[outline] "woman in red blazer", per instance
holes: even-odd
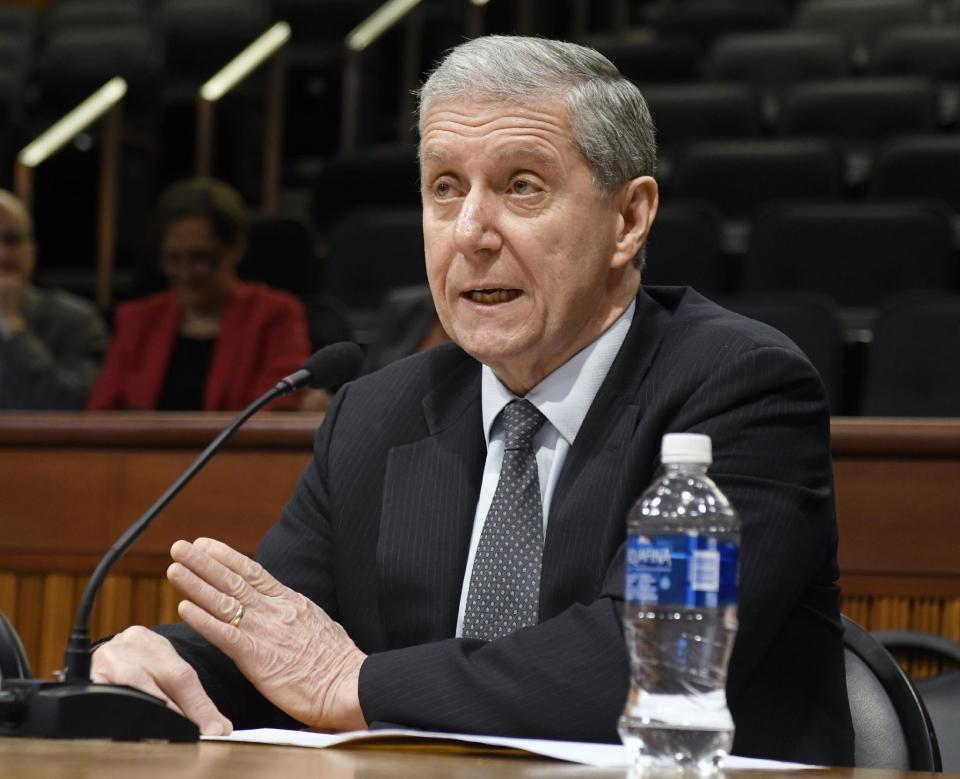
[[[245,249],[246,211],[240,196],[226,184],[208,179],[194,179],[173,185],[161,197],[156,218],[161,267],[170,283],[170,290],[120,306],[117,313],[115,335],[87,407],[91,410],[239,410],[275,384],[278,379],[299,368],[309,355],[309,341],[302,306],[294,296],[262,285],[239,282],[235,271]],[[295,408],[299,400],[294,396],[273,401],[272,408]]]

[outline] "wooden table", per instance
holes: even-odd
[[[388,750],[308,749],[289,747],[204,742],[194,745],[142,744],[99,742],[66,742],[0,738],[0,779],[221,779],[372,779],[554,779],[609,779],[628,775],[625,769],[595,769],[542,759],[467,755],[435,754]],[[884,779],[939,777],[943,774],[855,769],[826,769],[812,772],[727,771],[722,775],[739,779],[762,779],[773,776],[816,779]],[[675,779],[678,774],[663,774]]]

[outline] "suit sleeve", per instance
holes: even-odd
[[[741,638],[735,650],[737,669],[733,692],[747,685],[756,667],[762,662],[776,633],[796,608],[807,585],[820,574],[835,542],[826,405],[820,380],[804,358],[784,348],[755,347],[725,361],[665,420],[663,432],[704,432],[713,438],[716,478],[743,518]],[[628,685],[628,659],[621,628],[624,561],[622,546],[608,570],[604,586],[592,603],[573,606],[552,619],[492,642],[456,639],[369,655],[360,671],[360,701],[367,720],[456,731],[589,740],[614,740]],[[636,484],[637,495],[646,485]]]
[[[95,311],[63,306],[53,342],[48,344],[30,330],[0,342],[0,361],[4,366],[4,378],[8,392],[14,396],[16,407],[27,409],[75,410],[83,408],[91,389],[107,339],[106,328]]]

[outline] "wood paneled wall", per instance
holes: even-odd
[[[59,667],[75,609],[95,562],[131,521],[141,514],[230,418],[224,415],[56,414],[0,414],[0,609],[10,617],[25,646],[36,676],[48,677]],[[912,629],[938,633],[960,642],[960,421],[857,420],[835,419],[833,432],[844,612],[869,629]],[[93,611],[91,631],[94,636],[112,634],[131,624],[152,624],[176,620],[177,595],[163,577],[169,545],[176,539],[207,535],[224,538],[250,554],[262,534],[275,521],[308,459],[318,415],[265,414],[252,420],[217,459],[172,503],[161,520],[145,534],[108,579]],[[904,655],[904,663],[916,677],[938,672],[941,667],[927,658]]]

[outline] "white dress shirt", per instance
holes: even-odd
[[[599,389],[624,341],[633,319],[635,305],[634,301],[617,321],[598,338],[541,381],[525,396],[543,415],[547,421],[533,439],[537,463],[543,513],[543,526],[545,539],[551,501],[567,454]],[[476,553],[485,520],[498,484],[504,451],[504,435],[499,417],[501,411],[510,402],[519,398],[500,382],[490,367],[483,365],[482,370],[481,397],[483,425],[487,446],[487,453],[462,588],[456,635],[461,636],[470,582]]]

